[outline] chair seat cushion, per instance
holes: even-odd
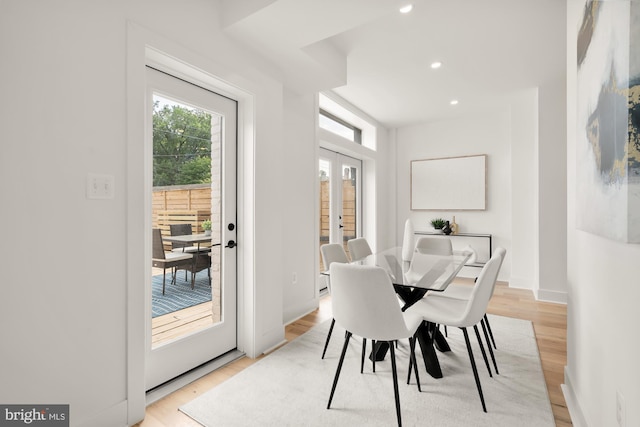
[[[404,320],[408,330],[413,334],[415,333],[418,328],[422,323],[424,319],[421,313],[416,312],[408,310],[403,313]]]
[[[473,291],[473,286],[467,285],[462,285],[450,284],[445,291],[441,292],[435,292],[428,294],[431,296],[440,297],[444,297],[465,300],[469,300]]]
[[[189,253],[181,253],[169,252],[165,254],[165,257],[166,261],[171,261],[188,260],[193,258],[193,254]]]
[[[464,322],[468,301],[451,298],[437,297],[433,297],[429,294],[406,310],[405,314],[419,315],[425,320],[433,323],[457,327],[468,327],[474,324],[467,324]]]
[[[201,252],[210,251],[210,247],[200,247],[198,250],[198,246],[185,246],[187,247],[176,248],[172,249],[172,252],[177,253],[190,253]]]

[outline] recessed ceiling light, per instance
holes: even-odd
[[[431,68],[433,69],[437,69],[441,67],[442,66],[442,62],[436,61],[431,64]]]
[[[455,100],[451,100],[450,103],[452,105],[456,105],[458,104],[458,100],[454,99]]]
[[[411,3],[400,8],[399,11],[404,14],[408,13],[413,9],[413,5]]]

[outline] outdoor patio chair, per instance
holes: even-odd
[[[152,232],[153,239],[152,250],[152,267],[163,268],[163,284],[162,293],[165,294],[166,273],[166,269],[169,268],[172,270],[172,284],[176,283],[177,268],[183,267],[181,268],[191,267],[193,264],[193,254],[187,253],[165,252],[164,249],[161,231],[160,229],[153,229]],[[194,280],[192,277],[192,289],[194,284]]]

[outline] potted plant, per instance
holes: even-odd
[[[211,234],[211,230],[212,224],[210,219],[209,219],[202,221],[201,225],[205,233],[205,235],[209,235]]]
[[[446,221],[444,219],[440,218],[434,218],[436,219],[432,219],[430,222],[435,231],[440,232],[442,231],[442,228],[446,225]]]

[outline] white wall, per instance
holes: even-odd
[[[620,391],[626,404],[626,426],[640,426],[640,387],[638,383],[640,372],[637,356],[640,352],[637,327],[640,322],[640,312],[637,307],[640,296],[638,281],[640,274],[640,245],[621,243],[584,232],[576,229],[576,217],[581,213],[576,211],[576,74],[576,39],[584,4],[583,0],[569,0],[567,17],[567,104],[568,108],[567,133],[567,161],[568,177],[567,182],[568,288],[567,365],[565,371],[565,394],[573,404],[572,413],[574,425],[603,426],[616,426],[616,393]]]
[[[34,1],[3,0],[0,5],[0,73],[2,152],[0,159],[0,192],[3,202],[1,217],[11,250],[3,249],[3,308],[0,312],[0,361],[0,403],[70,403],[72,425],[120,425],[135,421],[126,414],[142,414],[145,408],[139,406],[142,389],[128,389],[131,367],[127,336],[129,315],[140,313],[126,304],[140,302],[127,293],[141,283],[126,283],[129,277],[141,277],[146,265],[137,265],[145,243],[129,237],[131,233],[139,235],[139,220],[144,214],[143,202],[131,184],[136,167],[129,168],[129,119],[134,120],[137,112],[128,110],[131,96],[140,96],[127,80],[127,58],[141,59],[129,51],[128,25],[130,21],[172,43],[193,58],[201,58],[206,71],[241,87],[255,97],[251,181],[243,183],[252,189],[250,208],[255,209],[251,224],[240,224],[253,231],[245,243],[252,253],[250,293],[246,294],[256,309],[248,345],[256,355],[284,339],[283,313],[292,317],[313,305],[312,248],[308,248],[309,262],[304,253],[288,256],[295,242],[284,219],[292,207],[297,214],[307,214],[308,208],[289,201],[290,191],[313,204],[313,182],[317,167],[313,164],[314,118],[299,122],[298,107],[311,111],[313,104],[309,95],[292,96],[280,82],[280,69],[233,42],[220,30],[217,3],[206,0],[179,2],[136,1],[86,2],[78,0]],[[88,200],[85,196],[85,176],[90,172],[115,175],[115,197],[111,200]],[[298,270],[300,286],[284,297],[284,282],[294,267]],[[286,183],[287,174],[307,178],[295,183]],[[293,227],[307,229],[309,220],[303,217]],[[304,160],[293,162],[289,150],[294,150]]]
[[[283,287],[284,305],[283,320],[285,324],[290,322],[318,307],[318,296],[315,285],[316,275],[316,260],[318,256],[318,247],[315,236],[317,227],[315,195],[317,190],[317,154],[316,131],[317,103],[314,95],[300,95],[286,90],[285,97],[284,121],[287,125],[284,130],[284,143],[286,147],[283,154],[283,194],[282,205],[284,210],[281,217],[283,238],[282,263]],[[296,276],[296,283],[292,283],[294,272]]]
[[[511,181],[512,185],[511,206],[512,216],[517,219],[512,221],[511,274],[509,281],[510,286],[531,289],[537,288],[539,281],[538,231],[539,227],[538,222],[539,188],[538,184],[539,144],[538,129],[539,125],[538,114],[538,88],[521,91],[513,96],[511,114],[511,160],[512,168]]]
[[[468,118],[421,124],[397,129],[395,133],[397,180],[396,205],[397,217],[395,224],[396,228],[397,244],[401,244],[405,219],[411,218],[417,231],[431,229],[430,220],[439,216],[450,221],[455,214],[460,232],[493,234],[493,247],[501,246],[507,249],[507,256],[500,274],[500,280],[506,280],[510,277],[511,221],[511,178],[510,115],[508,111],[489,113]],[[483,211],[410,211],[410,160],[472,155],[487,154],[487,209]],[[465,268],[460,275],[473,277],[479,273],[477,268]],[[434,183],[439,186],[447,183]],[[472,246],[481,245],[472,243]]]
[[[462,232],[489,233],[494,236],[493,247],[503,246],[508,252],[498,279],[509,281],[510,286],[531,289],[539,300],[566,303],[566,236],[564,219],[566,215],[566,155],[564,149],[566,129],[565,120],[565,63],[556,67],[556,73],[540,83],[538,87],[515,92],[505,100],[505,111],[489,112],[470,117],[398,128],[395,132],[397,152],[397,208],[396,235],[399,243],[402,239],[404,219],[412,218],[416,230],[430,229],[429,220],[439,216],[451,220],[454,214]],[[468,155],[487,154],[487,209],[483,211],[410,211],[410,160]],[[548,50],[547,61],[564,62],[565,50],[556,47]],[[478,269],[464,268],[460,275],[474,277]],[[549,26],[549,31],[563,31],[564,25]]]

